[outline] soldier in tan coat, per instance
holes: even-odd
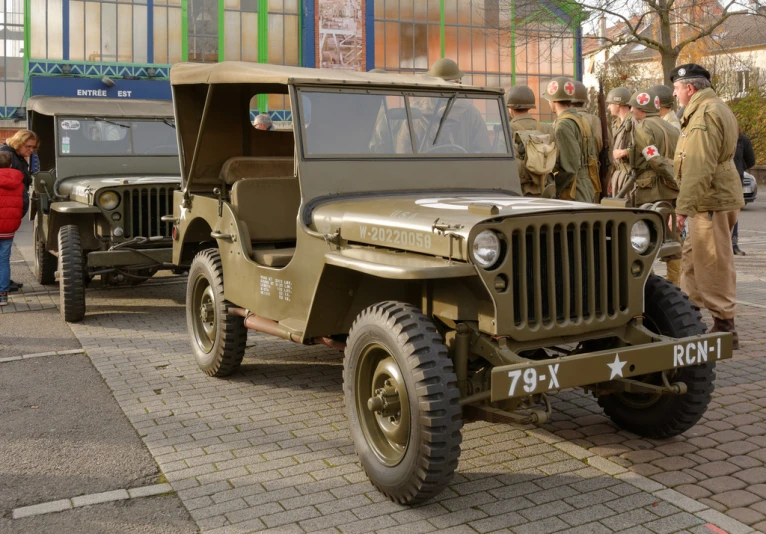
[[[734,348],[740,348],[734,320],[736,308],[736,273],[731,242],[731,237],[740,209],[744,204],[742,188],[738,172],[733,161],[738,137],[738,123],[732,112],[711,87],[709,71],[696,64],[684,64],[671,71],[675,95],[685,112],[681,120],[682,131],[674,159],[675,177],[680,186],[676,209],[678,227],[687,229],[687,237],[683,247],[681,287],[696,304],[709,310],[714,320],[711,332],[732,332],[734,336]]]

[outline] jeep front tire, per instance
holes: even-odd
[[[679,395],[661,395],[630,393],[616,393],[599,397],[598,402],[615,424],[624,429],[644,437],[660,439],[678,435],[692,428],[701,418],[710,402],[714,388],[715,362],[708,363],[667,371],[669,382],[684,382],[688,389],[686,393]],[[679,288],[665,279],[656,275],[650,275],[645,285],[645,302],[644,325],[653,332],[674,338],[682,338],[704,334],[706,330],[699,310]],[[633,378],[659,386],[663,384],[661,372]]]
[[[54,255],[47,251],[44,241],[38,230],[38,220],[36,216],[34,224],[33,236],[35,248],[35,261],[34,265],[35,277],[38,283],[45,285],[55,284],[55,276],[57,268],[57,259]]]
[[[67,225],[60,228],[58,238],[60,275],[60,310],[65,322],[79,322],[84,318],[85,312],[85,261],[80,238],[79,227],[75,225]]]
[[[243,318],[229,313],[230,303],[224,299],[224,282],[220,254],[217,249],[206,249],[196,255],[189,270],[186,299],[186,309],[187,323],[192,349],[196,360],[201,370],[210,376],[221,377],[229,375],[239,367],[244,356],[247,334]]]
[[[425,501],[441,492],[451,480],[457,465],[460,452],[462,417],[453,365],[443,340],[431,319],[409,304],[389,301],[376,304],[362,311],[356,319],[348,336],[344,362],[344,395],[351,436],[356,452],[367,475],[374,485],[391,500],[403,504],[413,504]]]

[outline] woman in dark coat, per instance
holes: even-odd
[[[742,182],[744,182],[744,171],[755,166],[756,160],[755,154],[750,139],[740,131],[734,158],[734,162]],[[738,246],[738,221],[734,227],[732,237],[732,244],[734,255],[747,255]]]
[[[29,188],[32,183],[32,178],[27,160],[39,147],[39,137],[31,130],[22,129],[17,132],[4,143],[0,146],[0,152],[8,152],[11,156],[11,168],[15,169],[21,172],[23,176],[23,208],[22,217],[26,215],[29,207]],[[11,280],[10,287],[11,292],[18,290],[24,285]]]

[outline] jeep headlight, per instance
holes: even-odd
[[[501,250],[500,240],[495,232],[488,230],[484,230],[475,237],[473,244],[473,255],[476,262],[483,268],[489,268],[496,264],[499,259]]]
[[[651,232],[649,227],[645,221],[642,220],[635,222],[631,230],[631,243],[634,250],[640,254],[644,254],[650,247],[651,243]]]
[[[110,211],[116,209],[119,205],[120,201],[120,197],[116,192],[112,191],[106,191],[99,194],[98,198],[98,202],[100,206],[106,210]]]

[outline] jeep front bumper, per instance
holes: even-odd
[[[660,341],[642,345],[549,359],[496,367],[492,370],[491,385],[491,402],[521,397],[575,387],[580,387],[603,383],[616,379],[633,377],[732,358],[732,335],[728,333],[715,333],[668,341]]]

